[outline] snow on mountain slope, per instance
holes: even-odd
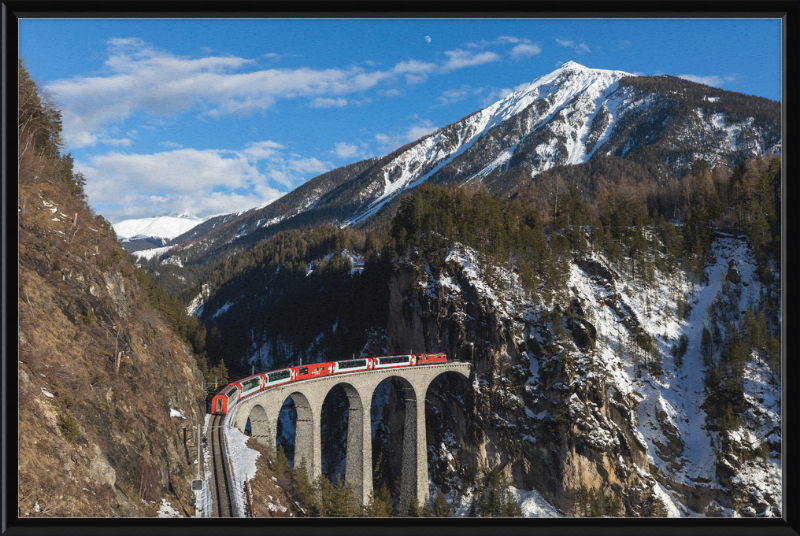
[[[126,239],[130,239],[138,237],[149,237],[170,239],[180,235],[188,231],[206,219],[198,218],[188,214],[182,214],[176,217],[170,216],[164,216],[148,218],[124,220],[113,225],[115,232],[119,238]]]
[[[729,237],[717,237],[712,244],[717,260],[706,269],[707,282],[693,285],[682,271],[656,274],[656,287],[647,289],[629,284],[624,267],[612,264],[603,255],[595,254],[594,260],[610,268],[614,278],[610,280],[589,273],[577,263],[570,264],[569,289],[598,333],[594,350],[573,350],[568,353],[580,371],[569,385],[552,385],[565,391],[566,408],[557,410],[575,420],[579,431],[573,439],[585,442],[598,453],[617,450],[624,434],[624,424],[603,414],[575,394],[596,386],[606,386],[608,403],[617,407],[616,400],[633,400],[636,410],[625,414],[630,423],[635,444],[642,449],[644,457],[614,460],[621,474],[638,474],[647,494],[662,498],[669,517],[726,516],[781,516],[781,461],[774,446],[781,443],[780,378],[773,374],[767,363],[754,354],[745,367],[746,418],[725,432],[719,432],[711,409],[715,405],[704,382],[705,372],[699,349],[703,326],[710,326],[712,311],[720,299],[731,300],[736,317],[759,300],[762,292],[753,255],[745,240]],[[508,322],[519,345],[528,337],[538,339],[535,329],[530,329],[544,310],[537,297],[523,292],[516,274],[496,265],[491,271],[503,287],[503,293],[487,280],[471,249],[455,246],[446,259],[461,266],[461,278],[457,281],[449,276],[434,276],[425,265],[426,276],[417,283],[429,299],[449,302],[458,296],[480,300]],[[663,374],[651,374],[637,357],[631,325],[652,336],[661,359]],[[548,362],[529,352],[531,376],[525,387],[540,400],[548,388],[539,381],[539,370]],[[555,415],[526,405],[523,409],[529,422],[550,423]],[[521,439],[533,445],[547,441],[547,435],[527,433],[519,420],[512,426]],[[684,335],[689,340],[682,364],[675,361],[670,348]],[[736,260],[742,283],[722,282],[730,260]],[[677,298],[686,295],[692,311],[684,318],[677,317]],[[733,496],[753,496],[735,511],[723,505]],[[738,449],[764,454],[729,458],[731,443]],[[477,393],[485,389],[486,377],[477,376],[473,386]],[[768,441],[770,450],[762,450]],[[503,421],[496,413],[493,419]]]
[[[477,140],[492,130],[518,116],[516,127],[516,143],[506,147],[497,146],[488,164],[475,171],[473,177],[483,175],[504,164],[512,157],[520,142],[538,129],[546,127],[559,139],[567,139],[566,163],[574,164],[584,162],[592,152],[586,149],[594,116],[602,109],[609,119],[603,127],[606,135],[614,124],[617,101],[607,104],[608,96],[615,90],[620,79],[631,74],[620,71],[587,68],[574,62],[567,62],[563,66],[489,106],[423,139],[383,167],[382,183],[377,183],[370,189],[379,194],[360,212],[345,224],[352,225],[375,213],[383,204],[403,190],[414,187],[433,176],[449,163],[469,150]],[[552,168],[560,150],[555,144],[542,150],[542,154],[550,161],[542,169]]]
[[[638,430],[647,449],[649,468],[640,468],[669,482],[693,488],[725,490],[725,484],[720,481],[718,465],[722,439],[719,432],[707,430],[708,418],[705,408],[708,393],[704,385],[704,367],[700,355],[700,343],[703,325],[709,325],[709,308],[723,291],[723,281],[729,259],[736,260],[746,288],[739,287],[736,309],[743,312],[760,292],[755,261],[745,241],[733,238],[717,238],[714,243],[717,262],[707,269],[708,283],[692,286],[682,274],[664,274],[658,278],[658,288],[648,291],[621,291],[620,298],[644,330],[656,338],[663,361],[664,374],[659,377],[638,373],[632,360],[622,358],[629,336],[625,329],[620,329],[619,318],[614,311],[602,305],[608,291],[591,280],[583,270],[573,264],[569,285],[587,308],[595,308],[593,323],[603,338],[598,338],[597,350],[612,385],[623,394],[633,394],[639,399]],[[739,428],[728,433],[733,440],[743,444],[743,438],[749,438],[757,447],[772,431],[780,429],[780,388],[764,362],[755,360],[746,367],[746,397],[753,408],[751,418]],[[781,463],[779,458],[747,461],[738,477],[744,487],[748,487],[771,499],[763,504],[779,504],[781,492]],[[691,296],[692,309],[687,319],[680,319],[673,314],[664,314],[675,302],[669,297],[677,291]],[[688,336],[688,350],[680,367],[670,355],[670,344],[683,335]],[[666,491],[681,516],[703,515],[687,508],[681,501],[681,491]],[[753,511],[753,515],[775,515],[772,505],[762,512]],[[665,501],[669,510],[674,505]]]

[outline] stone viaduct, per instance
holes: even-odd
[[[364,504],[373,490],[371,418],[370,410],[374,391],[381,382],[392,376],[399,379],[405,391],[406,409],[404,439],[402,457],[400,511],[404,512],[413,496],[417,497],[420,507],[428,502],[428,473],[424,398],[430,385],[440,374],[454,372],[468,379],[472,368],[471,363],[449,362],[450,363],[358,372],[330,376],[279,386],[250,397],[239,403],[224,421],[227,427],[234,426],[244,433],[248,418],[251,424],[251,435],[266,445],[274,448],[277,440],[277,423],[280,410],[285,400],[290,397],[294,403],[297,415],[295,446],[295,462],[305,459],[311,480],[321,473],[321,446],[320,427],[323,402],[330,391],[337,385],[342,386],[349,400],[345,480],[352,486],[359,504]]]

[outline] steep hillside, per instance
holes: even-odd
[[[21,94],[20,136],[18,236],[18,308],[19,314],[18,413],[19,453],[18,508],[19,517],[81,517],[156,516],[168,510],[183,516],[193,516],[194,498],[189,486],[195,472],[191,429],[205,411],[202,376],[194,356],[150,303],[148,293],[134,273],[138,269],[119,244],[109,223],[91,212],[83,198],[82,177],[73,175],[71,157],[59,155],[59,121],[36,122],[48,110],[37,102],[36,88],[20,64]],[[59,116],[57,110],[49,110],[55,120]]]

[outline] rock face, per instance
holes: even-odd
[[[728,266],[728,270],[726,276],[726,280],[727,280],[735,284],[741,283],[742,279],[740,274],[737,268],[736,260],[730,259]]]
[[[449,377],[431,388],[426,396],[431,480],[445,491],[463,491],[470,483],[479,482],[494,468],[502,469],[516,488],[536,489],[561,512],[573,515],[580,488],[602,490],[609,503],[619,500],[626,515],[647,516],[659,511],[654,503],[666,504],[668,515],[705,513],[709,515],[773,515],[781,507],[773,485],[759,484],[757,474],[774,483],[778,469],[773,463],[752,461],[759,441],[753,436],[749,443],[734,434],[720,440],[705,428],[714,411],[679,409],[661,391],[675,381],[681,388],[680,370],[650,376],[638,360],[649,354],[642,346],[659,347],[651,333],[659,313],[645,318],[643,306],[616,289],[621,277],[598,259],[575,259],[570,282],[577,282],[561,320],[562,334],[541,315],[535,299],[515,286],[515,275],[501,270],[502,291],[483,278],[468,256],[451,252],[446,262],[437,266],[409,263],[390,279],[389,352],[429,352],[443,352],[453,359],[472,360],[475,372],[469,383]],[[695,462],[699,449],[714,454],[696,441],[717,445],[723,458],[716,466]],[[613,352],[607,341],[612,335],[631,342]],[[390,428],[402,429],[402,419],[387,413]],[[768,412],[754,408],[762,422],[769,421]]]
[[[21,195],[31,199],[19,216],[19,450],[20,516],[71,517],[154,516],[163,498],[184,516],[193,514],[194,498],[189,484],[196,471],[188,438],[193,425],[206,414],[200,374],[195,358],[149,303],[146,293],[133,273],[134,266],[101,218],[94,218],[85,204],[55,182],[21,182]],[[52,218],[59,214],[70,214],[69,218]]]
[[[648,475],[642,476],[647,465],[646,449],[635,429],[638,399],[609,389],[589,351],[579,359],[567,359],[565,352],[548,358],[538,341],[545,332],[536,318],[525,316],[527,322],[507,316],[503,306],[479,291],[467,273],[434,272],[428,281],[414,281],[412,272],[402,272],[391,280],[389,348],[400,352],[399,346],[411,342],[419,351],[447,353],[450,358],[472,360],[476,371],[472,387],[451,379],[428,391],[428,435],[434,437],[430,458],[434,479],[446,491],[457,487],[456,482],[472,482],[488,474],[494,468],[503,468],[516,487],[538,490],[548,501],[567,511],[571,492],[583,486],[610,490],[622,499],[628,512],[635,513],[656,481]],[[586,319],[576,298],[573,334],[576,344],[588,350],[598,333]],[[538,378],[531,376],[531,360],[538,362]],[[457,284],[436,284],[448,280]]]

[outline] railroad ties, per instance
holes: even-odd
[[[222,415],[212,415],[209,434],[212,460],[212,478],[214,483],[211,487],[213,496],[213,517],[236,517],[236,511],[233,501],[228,468],[228,462],[224,447],[224,436],[222,430]]]

